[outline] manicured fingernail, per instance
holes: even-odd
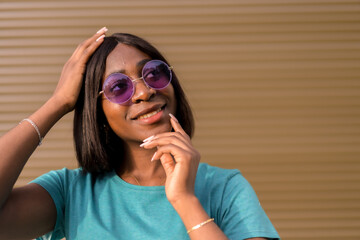
[[[144,145],[151,143],[149,142],[145,142],[139,145],[141,147],[146,146]]]
[[[174,121],[178,122],[178,121],[173,114],[169,113],[169,115]]]
[[[106,36],[104,34],[102,35],[96,39],[96,42],[104,38]]]
[[[143,140],[144,143],[152,139],[153,137],[154,139],[154,135],[151,136]]]
[[[101,29],[97,31],[97,33],[109,31],[108,30],[106,27],[104,27],[102,28]]]
[[[151,162],[155,160],[155,156],[157,152],[155,152],[151,160]]]

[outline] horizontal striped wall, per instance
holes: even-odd
[[[255,189],[263,206],[283,239],[360,239],[360,30],[360,1],[304,0],[287,1],[283,0],[163,1],[105,1],[18,1],[0,2],[0,131],[1,135],[37,109],[48,99],[56,85],[63,65],[78,43],[105,25],[113,32],[129,32],[146,38],[162,51],[174,67],[184,87],[194,111],[196,120],[196,131],[193,142],[202,155],[202,161],[225,168],[239,168]],[[72,113],[60,121],[46,137],[42,146],[33,154],[17,183],[17,187],[52,169],[76,166],[72,137]]]

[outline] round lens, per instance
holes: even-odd
[[[134,91],[134,87],[131,80],[125,75],[120,73],[115,73],[108,76],[103,85],[103,89],[105,97],[112,102],[117,103],[119,104],[124,103],[129,100],[132,96]]]
[[[148,62],[147,62],[143,68],[142,73],[143,78],[147,85],[152,88],[155,89],[162,89],[168,86],[171,81],[172,77],[172,74],[170,68],[165,62],[158,60],[152,60]]]

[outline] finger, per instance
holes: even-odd
[[[151,160],[152,161],[159,160],[163,154],[171,154],[173,161],[177,163],[180,162],[186,161],[187,159],[190,160],[192,156],[192,155],[191,151],[187,151],[178,146],[170,144],[169,144],[162,146],[158,147],[157,151],[156,151]]]
[[[184,149],[185,150],[189,150],[192,148],[193,148],[190,142],[183,137],[181,133],[170,133],[171,135],[156,136],[153,138],[139,145],[142,147],[146,149],[150,149],[155,147],[162,146],[167,144],[171,144],[176,145]]]
[[[81,54],[81,59],[86,62],[87,62],[90,57],[101,44],[104,40],[105,34],[103,34],[94,41],[92,42],[90,46],[89,46],[84,50],[82,56]]]
[[[91,44],[95,41],[96,42],[100,37],[101,39],[101,36],[105,34],[108,30],[106,27],[104,27],[99,30],[92,36],[79,45],[79,50],[83,50],[85,49]]]
[[[188,142],[189,140],[189,139],[185,137],[182,133],[178,132],[163,132],[165,133],[160,133],[147,138],[143,140],[143,142],[147,142],[153,140],[164,137],[168,137],[175,136],[179,138],[183,139],[184,142]]]
[[[162,165],[165,171],[166,176],[168,176],[173,172],[175,167],[175,163],[171,155],[167,153],[166,154],[162,154],[159,158]]]
[[[78,46],[74,52],[74,56],[81,55],[84,51],[84,50],[88,48],[89,46],[94,44],[94,42],[99,44],[104,40],[101,40],[105,37],[105,33],[109,30],[105,27],[104,27],[99,30],[91,37],[86,40],[80,44]]]
[[[170,121],[173,128],[175,132],[179,132],[183,135],[190,139],[190,138],[187,134],[183,129],[179,122],[174,115],[170,113],[169,115],[170,117]]]

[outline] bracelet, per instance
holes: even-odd
[[[20,124],[25,121],[29,122],[34,128],[36,131],[38,135],[39,139],[38,147],[39,146],[43,143],[42,142],[43,138],[42,138],[39,130],[37,126],[31,119],[26,118],[22,120],[19,124]]]
[[[196,225],[190,229],[186,231],[188,232],[186,233],[189,233],[205,225],[206,224],[211,222],[214,221],[214,218],[211,218],[207,220],[197,225]]]

